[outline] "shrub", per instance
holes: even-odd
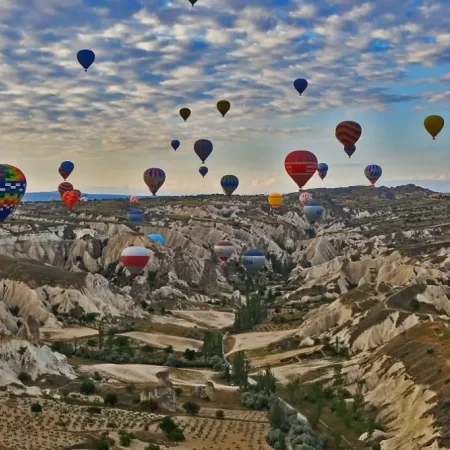
[[[96,389],[95,385],[96,384],[91,381],[85,381],[81,384],[80,389],[80,393],[87,395],[91,395],[94,394]]]
[[[166,347],[164,351],[168,354],[173,353],[174,350],[172,345],[170,345]]]
[[[27,382],[32,380],[31,376],[26,372],[20,372],[18,376],[18,379],[22,382]]]
[[[119,431],[119,436],[120,442],[122,446],[128,447],[132,444],[131,443],[135,438],[135,436],[131,433],[128,432],[124,430],[120,430],[122,431]]]
[[[90,406],[92,407],[88,407],[86,411],[90,414],[101,414],[102,411],[100,407],[96,406]]]
[[[147,450],[161,450],[159,445],[151,443],[144,449]]]
[[[217,410],[215,414],[216,419],[224,419],[225,417],[224,411],[222,410]]]
[[[176,395],[178,396],[182,395],[183,390],[181,389],[183,388],[177,387],[176,386],[175,391]]]
[[[115,406],[117,404],[118,400],[117,394],[113,392],[109,392],[105,395],[104,399],[104,403],[111,406]]]
[[[38,403],[33,403],[31,406],[31,412],[36,413],[41,413],[42,411],[42,405],[41,405]]]
[[[190,401],[188,401],[182,405],[183,409],[185,410],[187,414],[193,415],[197,415],[201,408],[200,405],[194,402]]]
[[[434,348],[427,348],[427,354],[433,354],[434,352]]]
[[[167,434],[168,433],[172,431],[178,427],[171,417],[169,416],[165,416],[161,421],[159,425],[158,425],[161,430]]]
[[[176,429],[167,434],[167,438],[172,441],[179,442],[185,441],[185,437],[183,431],[179,428],[177,427]]]

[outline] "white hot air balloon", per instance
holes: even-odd
[[[226,262],[233,253],[234,251],[234,247],[232,243],[224,240],[217,243],[214,247],[214,252],[219,259],[223,262]]]
[[[128,270],[133,278],[135,278],[140,274],[147,264],[149,262],[151,253],[147,248],[139,246],[132,246],[124,249],[121,254],[120,261],[124,267]]]

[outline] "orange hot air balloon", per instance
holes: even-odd
[[[284,201],[284,196],[278,193],[273,193],[268,196],[268,202],[270,206],[274,209],[278,209],[283,205]]]
[[[63,194],[63,200],[69,210],[72,210],[78,201],[80,197],[80,195],[79,191],[71,190],[72,191],[68,191]]]

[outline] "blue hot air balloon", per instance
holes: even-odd
[[[159,243],[159,244],[164,245],[166,241],[164,237],[162,235],[158,234],[149,234],[148,237],[149,240],[152,240]]]
[[[304,214],[305,218],[310,225],[318,221],[322,217],[324,210],[324,209],[321,204],[315,201],[309,201],[304,207]]]
[[[203,179],[208,172],[208,168],[206,166],[201,166],[199,169],[199,173],[202,175]]]
[[[200,139],[195,142],[194,147],[194,151],[201,160],[204,164],[206,160],[212,152],[213,150],[213,146],[212,142],[206,139]]]
[[[176,151],[179,147],[180,145],[180,141],[178,140],[172,140],[171,143],[172,148]]]
[[[130,222],[135,223],[139,223],[143,222],[144,218],[144,213],[142,210],[138,209],[130,209],[127,214],[127,221]]]
[[[259,271],[265,264],[266,259],[265,252],[257,249],[249,249],[242,255],[241,260],[242,263],[247,270],[247,271],[251,273],[255,273]]]
[[[234,175],[224,175],[221,179],[221,185],[223,190],[226,195],[231,196],[233,192],[238,188],[239,182],[238,178]]]
[[[74,163],[70,161],[63,161],[60,165],[59,169],[58,169],[60,174],[63,178],[65,180],[67,179],[74,169]]]
[[[294,87],[298,92],[301,97],[302,94],[306,89],[308,85],[308,83],[306,79],[298,78],[300,79],[296,79],[293,84],[294,84]]]
[[[354,145],[351,147],[344,147],[344,150],[349,157],[350,159],[351,157],[356,150],[356,146]]]
[[[326,177],[328,170],[328,165],[325,163],[319,163],[318,166],[317,171],[319,176],[322,180]]]
[[[95,59],[95,55],[93,51],[88,49],[81,49],[77,54],[77,59],[80,64],[85,70],[87,73],[87,69],[91,66]]]

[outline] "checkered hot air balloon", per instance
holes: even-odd
[[[13,166],[5,164],[0,164],[0,222],[4,222],[15,209],[22,199],[26,191],[27,183],[24,173],[19,169]]]
[[[154,196],[156,196],[156,194],[165,181],[166,177],[165,173],[162,169],[158,168],[148,168],[144,173],[143,179],[145,183]]]

